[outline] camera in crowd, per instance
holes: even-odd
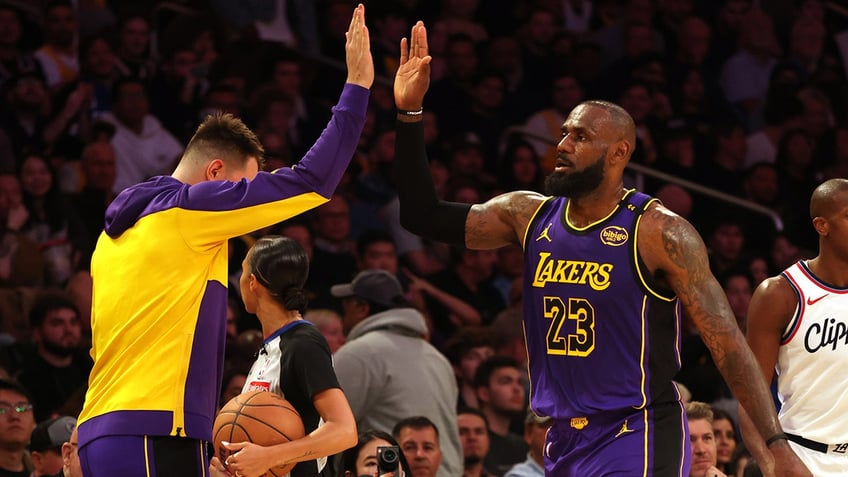
[[[397,472],[400,468],[400,450],[398,446],[379,446],[377,449],[377,461],[378,475],[389,472]]]

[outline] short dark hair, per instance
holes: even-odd
[[[20,384],[16,381],[4,379],[0,379],[0,391],[5,390],[17,393],[25,397],[28,403],[32,404],[33,402],[32,398],[28,390],[24,386]]]
[[[478,326],[467,326],[462,328],[451,336],[445,344],[444,354],[452,364],[458,364],[464,355],[472,349],[477,347],[488,346],[494,349],[497,345],[497,338],[495,332],[489,328]]]
[[[474,388],[476,389],[489,386],[490,380],[495,371],[499,369],[509,367],[521,370],[520,364],[514,359],[510,357],[502,355],[494,355],[479,364],[474,377]]]
[[[259,283],[268,289],[273,298],[289,310],[296,310],[303,314],[308,304],[308,297],[303,287],[309,274],[309,267],[308,258],[305,251],[299,243],[290,238],[277,236],[266,236],[256,241],[247,255],[247,263],[250,271],[256,278]]]
[[[245,164],[251,156],[258,161],[261,170],[263,163],[264,148],[254,132],[249,129],[239,118],[227,113],[218,113],[207,117],[199,126],[185,149],[184,158],[196,154],[206,157],[220,156],[223,160],[241,165]]]
[[[361,233],[357,239],[357,251],[360,257],[362,257],[370,246],[376,243],[390,243],[396,248],[394,240],[391,234],[384,230],[380,229],[370,229]]]
[[[112,90],[112,101],[115,102],[117,101],[122,93],[125,86],[130,85],[140,85],[144,91],[145,95],[149,95],[147,84],[139,78],[130,76],[117,79],[113,85]]]
[[[36,298],[30,311],[29,318],[30,327],[34,329],[41,326],[50,312],[61,309],[71,309],[79,318],[80,312],[73,300],[64,292],[57,290],[49,290],[39,294]]]
[[[487,431],[489,431],[489,422],[486,416],[480,409],[468,407],[461,407],[457,412],[457,416],[464,414],[469,414],[474,415],[480,417],[484,421],[485,425]]]
[[[731,423],[731,425],[735,430],[736,424],[734,419],[731,414],[718,407],[713,406],[711,407],[713,418],[713,422],[720,420],[726,420]]]
[[[432,428],[436,434],[437,440],[439,437],[439,431],[437,426],[428,418],[424,416],[411,416],[403,419],[397,422],[393,428],[392,434],[396,439],[399,438],[401,431],[407,428],[418,430]]]

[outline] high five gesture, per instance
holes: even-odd
[[[394,93],[397,109],[408,111],[416,111],[421,109],[424,96],[428,89],[430,81],[430,63],[432,58],[429,54],[426,28],[422,22],[418,21],[412,28],[410,38],[402,38],[400,48],[401,53],[399,67],[397,71],[394,86]]]
[[[349,28],[345,35],[346,39],[346,59],[348,71],[347,83],[355,84],[370,89],[373,83],[375,75],[373,61],[370,46],[370,38],[368,29],[365,24],[364,9],[363,5],[359,4],[354,11]]]

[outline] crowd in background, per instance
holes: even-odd
[[[429,242],[402,230],[391,172],[394,155],[394,108],[391,83],[398,60],[400,39],[419,18],[428,23],[433,80],[423,109],[430,166],[440,197],[473,204],[510,189],[542,190],[542,179],[552,168],[561,125],[573,107],[585,99],[606,99],[622,105],[637,122],[637,144],[633,162],[769,208],[779,220],[635,171],[627,178],[697,226],[709,250],[712,270],[720,280],[742,329],[752,289],[798,259],[813,256],[818,243],[808,212],[811,191],[825,179],[848,176],[848,9],[830,1],[680,0],[386,0],[365,2],[378,80],[372,90],[367,122],[356,156],[332,200],[315,211],[231,242],[229,345],[222,401],[239,393],[249,363],[263,340],[256,319],[244,312],[238,290],[242,257],[256,238],[273,233],[297,239],[311,257],[309,319],[317,324],[335,352],[354,324],[344,322],[349,313],[329,287],[350,282],[359,271],[382,268],[399,279],[407,301],[426,318],[428,342],[448,359],[458,379],[459,409],[480,408],[478,388],[490,385],[475,376],[477,365],[494,355],[515,361],[516,382],[527,386],[520,310],[523,257],[520,247],[489,251],[464,250]],[[354,3],[349,0],[288,0],[232,2],[221,0],[29,1],[1,0],[0,5],[0,376],[17,379],[33,397],[35,422],[79,412],[91,363],[87,355],[92,290],[88,267],[109,202],[125,187],[172,171],[194,129],[209,113],[226,112],[242,118],[258,135],[266,151],[266,169],[292,166],[321,133],[344,82],[344,37]],[[690,325],[683,339],[683,368],[677,379],[695,399],[735,413],[735,404],[705,347]],[[516,445],[523,461],[526,392],[508,398],[502,409],[484,411],[488,428],[497,427],[500,446]],[[502,476],[510,465],[486,461],[486,470]],[[502,459],[509,451],[489,453]]]

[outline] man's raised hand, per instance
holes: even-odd
[[[374,81],[375,74],[373,60],[370,48],[370,38],[368,29],[365,24],[364,9],[364,5],[360,4],[355,8],[349,28],[345,35],[346,39],[346,59],[348,72],[347,83],[355,84],[370,89]]]
[[[400,46],[400,61],[395,80],[394,87],[395,102],[398,109],[414,111],[422,107],[424,96],[429,86],[430,78],[430,63],[432,59],[429,55],[426,28],[422,22],[418,21],[412,28],[410,38],[402,38]]]

